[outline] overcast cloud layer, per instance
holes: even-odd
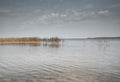
[[[35,37],[33,36],[40,37],[48,37],[57,36],[63,38],[74,38],[91,37],[95,37],[120,36],[120,0],[0,0],[0,37]]]

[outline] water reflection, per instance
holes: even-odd
[[[43,47],[54,47],[58,48],[63,44],[59,42],[53,42],[55,43],[51,42],[49,43],[47,42],[45,43],[43,43]]]
[[[108,49],[110,45],[108,40],[100,40],[97,42],[99,50],[100,50],[104,52],[108,50],[106,49]]]

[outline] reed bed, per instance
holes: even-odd
[[[42,38],[30,37],[26,37],[24,38],[0,38],[0,45],[11,45],[15,44],[22,45],[42,45],[40,44],[46,45],[50,45],[48,46],[52,45],[50,46],[54,45],[52,46],[56,45],[60,45],[59,44],[61,41],[62,40],[56,37],[48,38]]]

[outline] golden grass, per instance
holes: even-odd
[[[1,45],[10,44],[20,44],[27,45],[25,44],[30,45],[34,45],[47,44],[58,44],[61,40],[60,39],[56,37],[52,38],[44,38],[42,39],[34,37],[26,37],[24,38],[0,38],[0,43]]]

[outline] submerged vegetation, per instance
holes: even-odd
[[[59,44],[61,41],[62,40],[56,37],[48,38],[44,38],[30,37],[25,37],[23,38],[0,38],[0,43],[1,45],[10,44],[17,44],[30,45],[41,45],[42,44],[48,46],[46,45],[53,46],[59,45]]]

